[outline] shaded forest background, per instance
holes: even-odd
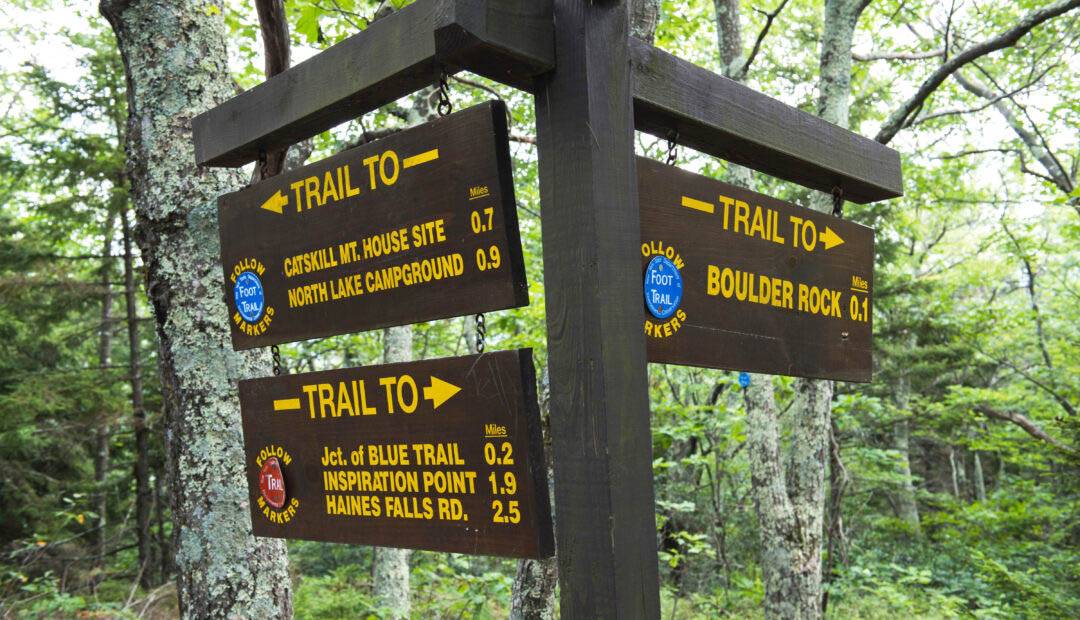
[[[824,540],[824,612],[842,618],[897,617],[1080,618],[1080,253],[1080,83],[1076,3],[882,0],[866,3],[853,38],[850,127],[865,136],[888,136],[904,160],[905,198],[872,205],[846,205],[845,216],[876,229],[875,382],[834,386]],[[173,530],[158,342],[138,242],[125,154],[128,102],[123,63],[110,27],[92,6],[55,0],[22,0],[3,6],[0,144],[0,617],[170,617],[177,614]],[[734,373],[653,364],[650,369],[657,531],[665,619],[760,616],[766,597],[758,513],[755,509],[744,393]],[[835,1],[663,1],[655,44],[807,111],[816,111],[824,13]],[[464,73],[449,82],[456,109],[496,97],[510,104],[517,197],[532,305],[487,316],[487,349],[533,347],[542,372],[547,344],[532,97]],[[409,560],[411,612],[416,617],[491,618],[509,615],[517,562],[415,551]],[[374,586],[377,560],[371,548],[290,541],[288,548],[296,618],[345,618],[387,614]],[[303,60],[409,2],[291,0],[285,4],[294,60]],[[201,5],[227,25],[230,65],[238,92],[264,80],[263,48],[254,3],[232,0]],[[309,163],[430,114],[429,92],[410,97],[315,138],[300,149]],[[298,372],[381,362],[388,336],[380,331],[282,347],[287,369]],[[469,353],[473,323],[460,318],[413,327],[413,356],[426,358]],[[965,62],[897,121],[896,113],[942,67],[1052,5],[1063,9],[1002,48]],[[808,190],[755,174],[748,180],[758,190],[805,205],[815,199]],[[753,378],[775,383],[781,443],[790,441],[793,380]],[[682,148],[678,164],[721,179],[736,174],[723,163]],[[724,52],[724,16],[735,16],[744,36],[734,55]],[[639,134],[638,151],[662,160],[667,145]]]

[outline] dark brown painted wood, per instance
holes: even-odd
[[[201,165],[237,167],[257,159],[260,153],[284,148],[432,84],[443,70],[452,74],[464,68],[522,89],[530,89],[534,77],[553,68],[553,30],[549,0],[421,0],[370,25],[367,29],[193,119],[196,162]]]
[[[632,40],[630,44],[634,73],[635,122],[638,129],[666,139],[670,131],[677,130],[680,144],[768,174],[826,192],[840,186],[847,200],[862,203],[901,196],[903,192],[900,158],[897,152],[877,142],[854,133],[667,53],[639,40]]]
[[[563,618],[659,618],[659,594],[650,428],[638,248],[640,237],[634,164],[627,3],[555,0],[557,69],[539,84],[536,106],[543,236],[549,368],[552,388],[551,419],[561,610]]]
[[[531,558],[553,555],[552,527],[531,349],[240,381],[240,397],[253,530],[259,536]],[[276,457],[284,485],[284,501],[271,458]],[[441,487],[447,480],[461,486]]]
[[[243,349],[528,305],[528,295],[518,228],[504,104],[492,101],[339,154],[309,166],[277,176],[219,199],[219,211],[224,290],[234,348]],[[262,282],[265,310],[245,317],[238,307],[237,275],[253,271]],[[249,275],[239,278],[240,286],[250,285]]]
[[[664,254],[682,268],[683,296],[676,315],[661,321],[646,310],[645,327],[649,361],[849,381],[870,381],[871,374],[874,238],[873,229],[647,159],[637,159],[642,240],[640,258],[643,271],[654,255]]]

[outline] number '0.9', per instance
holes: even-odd
[[[482,248],[477,249],[476,254],[476,262],[477,266],[480,271],[485,271],[489,269],[498,269],[501,265],[501,254],[498,247],[493,245],[486,251]]]

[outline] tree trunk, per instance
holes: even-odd
[[[957,498],[969,499],[971,495],[969,491],[967,476],[967,467],[965,454],[962,450],[958,451],[954,450],[956,457],[956,465],[954,469],[956,476],[956,486],[958,490]]]
[[[785,458],[781,455],[779,425],[771,380],[754,375],[746,392],[753,490],[762,536],[762,567],[766,588],[765,615],[771,618],[821,618],[822,545],[824,514],[825,471],[828,466],[828,438],[831,421],[832,382],[799,378],[794,384],[795,401],[791,414],[791,446]],[[864,0],[826,0],[820,66],[819,116],[842,127],[848,127],[852,39],[855,25],[865,5]],[[741,54],[741,42],[737,30],[737,3],[717,0],[719,29],[723,31],[720,46],[724,67],[730,72]],[[828,196],[818,193],[810,206],[820,211],[828,211],[832,208]]]
[[[288,23],[283,0],[254,0],[258,17],[263,44],[266,78],[272,77],[288,69],[291,61],[291,47]],[[289,149],[267,152],[253,172],[253,182],[280,174],[286,164],[286,155]]]
[[[915,493],[910,465],[910,423],[908,418],[895,423],[893,427],[894,448],[900,453],[900,472],[902,480],[899,491],[895,495],[898,516],[916,536],[921,536],[920,518]]]
[[[737,77],[736,73],[740,67],[744,58],[743,51],[743,42],[740,15],[740,0],[714,0],[715,15],[717,26],[717,38],[722,67],[720,72],[727,77]]]
[[[750,461],[752,492],[759,525],[762,570],[765,587],[765,614],[767,618],[816,618],[820,616],[821,540],[820,521],[817,533],[808,531],[812,524],[800,521],[790,495],[782,457],[778,417],[771,378],[754,374],[745,392],[748,434],[747,445]],[[818,547],[800,543],[808,538],[816,538]]]
[[[244,180],[234,171],[198,168],[193,164],[191,118],[235,94],[229,71],[225,42],[226,30],[220,3],[201,0],[102,0],[100,8],[115,32],[125,66],[129,108],[127,154],[137,221],[136,235],[147,270],[148,293],[155,310],[160,346],[173,515],[180,612],[185,618],[290,617],[291,594],[284,543],[277,540],[255,540],[251,532],[236,383],[239,379],[270,374],[266,352],[232,352],[222,296],[222,268],[218,259],[216,197],[239,188]]]
[[[998,458],[998,469],[994,479],[994,487],[995,491],[1000,491],[1003,487],[1006,474],[1006,463],[1004,458],[999,453]]]
[[[960,490],[958,470],[955,450],[956,449],[950,446],[948,455],[950,468],[952,494],[958,499],[960,498]]]
[[[837,575],[835,569],[839,561],[847,563],[846,538],[842,516],[842,506],[844,494],[849,483],[849,478],[841,459],[841,450],[838,426],[834,418],[831,422],[829,442],[830,453],[829,472],[829,491],[826,553],[822,579],[825,585],[821,599],[821,612],[823,616],[827,612],[829,599],[829,585]]]
[[[764,604],[767,618],[820,618],[824,495],[824,472],[827,466],[828,415],[820,416],[820,407],[828,411],[831,389],[811,383],[797,384],[797,409],[791,448],[785,458],[780,445],[780,423],[771,376],[754,374],[745,392],[752,487],[761,543],[761,563],[766,592]],[[714,0],[722,74],[742,79],[739,71],[744,62],[739,0]],[[750,170],[739,166],[729,166],[728,181],[748,188],[753,184]],[[807,415],[806,407],[816,407]]]
[[[164,468],[159,466],[155,471],[154,482],[154,507],[157,538],[158,582],[165,583],[169,577],[170,571],[171,549],[165,531],[164,504],[165,500],[165,493],[163,487]]]
[[[921,536],[920,520],[911,469],[910,448],[910,404],[911,386],[907,370],[901,370],[895,390],[895,401],[902,419],[894,423],[893,428],[894,447],[900,454],[899,468],[902,479],[899,490],[894,494],[898,518],[904,521],[912,532],[917,536]],[[908,350],[913,351],[917,349],[917,334],[909,333],[906,338]]]
[[[140,586],[148,589],[152,584],[150,518],[152,498],[149,482],[148,430],[146,424],[141,368],[141,357],[134,274],[134,258],[132,248],[132,235],[126,210],[121,213],[124,254],[124,275],[126,316],[129,350],[129,376],[136,452],[135,456],[134,473],[136,485],[136,532]]]
[[[556,558],[536,560],[523,560],[519,562],[513,585],[510,616],[511,620],[550,620],[554,618],[555,596],[558,569]]]
[[[656,29],[661,15],[662,7],[662,0],[631,0],[630,30],[633,37],[650,43],[654,41]]]
[[[113,412],[103,411],[95,431],[94,466],[95,495],[93,504],[98,515],[95,523],[94,550],[95,554],[94,567],[96,571],[103,567],[107,538],[106,531],[107,523],[108,497],[106,485],[110,459],[110,419]],[[98,364],[103,374],[110,373],[113,324],[112,319],[113,291],[110,283],[112,275],[112,247],[115,219],[115,213],[110,212],[107,217],[103,233],[104,237],[100,275],[102,290],[98,352]]]
[[[515,620],[550,620],[554,617],[555,595],[558,573],[558,564],[555,556],[550,558],[537,560],[527,559],[519,562],[512,590],[510,619]],[[551,447],[550,436],[548,432],[550,416],[550,386],[546,367],[542,372],[538,391],[541,420],[541,428],[545,429],[543,438],[546,460],[546,468],[549,484],[549,490],[553,488],[553,474],[551,466]],[[470,346],[470,353],[475,353],[475,343]],[[475,319],[470,322],[475,333]]]
[[[985,502],[987,497],[984,473],[979,452],[975,451],[973,454],[973,472],[976,497],[977,501]]]
[[[383,617],[395,620],[409,618],[411,611],[409,558],[411,552],[405,549],[377,547],[374,554],[374,590],[377,602]],[[384,331],[384,363],[412,361],[413,330],[411,326],[389,328]]]

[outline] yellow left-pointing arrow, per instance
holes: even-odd
[[[442,380],[434,376],[430,376],[430,386],[423,387],[424,399],[432,401],[434,409],[437,409],[443,404],[459,392],[462,388]]]
[[[283,214],[283,207],[288,205],[288,197],[279,189],[275,194],[269,197],[261,206],[262,209],[270,211],[279,214]]]
[[[828,250],[844,243],[844,240],[834,231],[830,227],[826,226],[825,231],[820,235],[820,239],[826,250]]]

